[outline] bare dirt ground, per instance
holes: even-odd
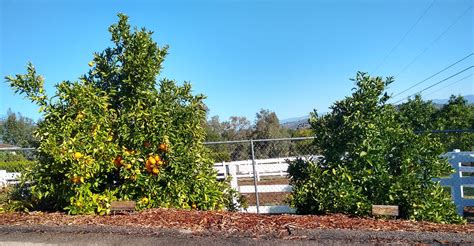
[[[119,246],[125,239],[119,240],[121,236],[126,236],[131,240],[135,238],[138,244],[147,244],[150,239],[154,242],[174,242],[185,245],[189,243],[207,245],[215,243],[230,245],[239,244],[279,244],[284,245],[290,242],[305,245],[310,242],[337,245],[343,244],[416,243],[441,244],[474,244],[474,225],[446,225],[424,222],[418,222],[399,220],[386,220],[370,218],[356,218],[338,214],[321,216],[281,215],[263,215],[227,212],[207,212],[192,210],[160,209],[152,209],[137,213],[107,216],[70,216],[63,213],[5,213],[0,215],[0,243],[23,242],[34,242],[35,237],[40,242],[62,243],[56,241],[62,238],[69,238],[74,241],[81,241],[84,234],[93,242],[98,242],[113,235],[114,240],[104,242],[112,242],[116,239]]]

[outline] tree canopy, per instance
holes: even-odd
[[[358,215],[368,215],[372,204],[399,205],[401,218],[428,220],[439,222],[462,222],[456,211],[449,194],[445,192],[439,184],[431,180],[450,173],[451,167],[447,160],[440,158],[444,151],[440,142],[427,134],[416,134],[412,126],[399,120],[399,113],[395,107],[387,103],[389,96],[385,91],[386,87],[393,82],[392,78],[371,77],[367,74],[358,72],[354,80],[355,84],[352,95],[334,103],[329,114],[320,117],[315,111],[310,120],[316,138],[314,143],[325,158],[321,162],[298,160],[290,164],[290,182],[293,186],[292,203],[299,213],[318,213],[339,212]]]
[[[14,113],[9,109],[5,118],[0,120],[0,135],[3,143],[9,144],[24,148],[37,146],[36,138],[34,136],[34,132],[36,128],[36,125],[32,119],[25,117],[18,113]]]
[[[189,83],[179,86],[173,80],[161,79],[157,82],[168,47],[160,47],[152,38],[152,32],[145,29],[131,28],[126,15],[118,14],[119,22],[109,27],[114,45],[95,55],[89,65],[91,69],[77,81],[64,81],[58,84],[56,93],[52,98],[46,95],[43,87],[44,79],[37,74],[33,65],[29,64],[27,74],[7,77],[7,81],[17,92],[22,93],[39,105],[45,117],[37,129],[40,140],[38,164],[23,176],[30,184],[31,196],[29,200],[36,208],[59,210],[65,209],[74,214],[96,213],[107,214],[112,200],[137,200],[137,208],[166,207],[188,208],[205,210],[222,208],[231,202],[232,198],[225,195],[229,190],[225,183],[217,181],[213,163],[203,145],[205,131],[202,125],[206,114],[203,95],[193,95]]]

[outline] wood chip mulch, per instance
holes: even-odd
[[[460,225],[448,225],[425,222],[418,222],[403,220],[386,220],[370,218],[360,218],[337,214],[319,216],[305,215],[261,215],[245,213],[188,210],[166,209],[151,209],[145,211],[127,214],[104,216],[85,215],[73,216],[62,213],[44,213],[40,212],[24,213],[6,213],[0,214],[0,225],[40,225],[59,226],[68,225],[121,226],[137,228],[159,228],[182,229],[198,232],[209,231],[215,232],[258,235],[267,234],[285,234],[289,230],[297,229],[301,230],[312,229],[343,229],[373,231],[403,231],[426,232],[446,232],[470,234],[474,233],[474,224]]]

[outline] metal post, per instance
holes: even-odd
[[[257,214],[261,213],[260,212],[259,207],[259,198],[257,184],[257,178],[256,165],[254,149],[254,141],[252,140],[250,140],[251,147],[252,161],[253,170],[254,184],[256,200],[256,204]]]

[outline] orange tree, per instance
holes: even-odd
[[[311,115],[310,122],[315,138],[314,145],[324,157],[321,161],[299,159],[289,164],[290,183],[293,187],[291,203],[299,213],[312,213],[316,214],[333,213],[343,213],[355,215],[369,215],[373,204],[390,205],[398,205],[401,218],[432,221],[443,223],[464,223],[463,219],[457,214],[450,196],[437,182],[432,181],[432,178],[441,177],[450,173],[452,169],[446,159],[440,157],[444,150],[440,141],[429,134],[415,134],[412,127],[399,113],[393,105],[386,103],[390,98],[385,89],[394,80],[390,77],[384,80],[380,77],[372,77],[365,73],[358,72],[356,76],[352,95],[334,103],[330,113],[320,116],[315,112]]]
[[[217,181],[212,162],[203,146],[205,132],[202,126],[205,116],[204,95],[191,95],[191,86],[187,83],[179,87],[173,80],[161,79],[158,86],[156,80],[167,52],[167,47],[160,47],[152,39],[152,32],[142,29],[131,29],[126,16],[119,13],[119,21],[109,28],[114,46],[94,55],[90,71],[75,82],[63,81],[56,86],[57,93],[48,99],[43,88],[43,79],[30,63],[27,67],[27,74],[6,77],[7,81],[17,92],[22,93],[39,105],[44,117],[36,133],[40,140],[39,152],[40,160],[24,178],[30,185],[30,202],[39,209],[68,210],[70,214],[108,213],[111,200],[135,200],[139,209],[155,207],[169,207],[203,209],[222,209],[232,198],[226,195],[230,189],[223,183]]]

